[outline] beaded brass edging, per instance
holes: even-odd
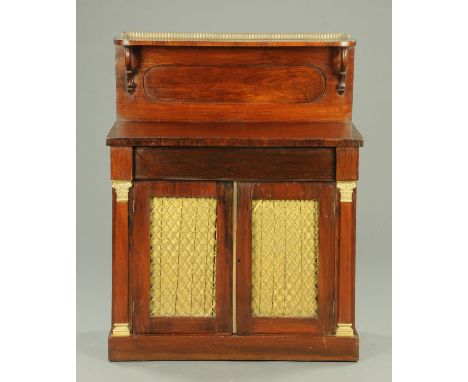
[[[352,38],[349,33],[264,33],[220,33],[198,32],[123,32],[120,37],[123,39],[137,41],[165,41],[169,40],[190,41],[266,41],[322,41],[326,42],[333,41],[348,41]]]

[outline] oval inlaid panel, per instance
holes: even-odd
[[[176,65],[162,65],[152,67],[145,72],[144,79],[144,91],[154,102],[171,103],[214,103],[279,104],[309,103],[316,101],[324,94],[326,87],[326,82],[323,72],[318,68],[311,66],[277,66],[243,65],[193,65],[188,66]]]

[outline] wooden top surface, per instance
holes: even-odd
[[[194,147],[211,146],[242,147],[358,147],[363,145],[363,140],[361,134],[351,122],[301,122],[287,123],[257,122],[248,123],[236,122],[214,122],[204,123],[182,122],[125,121],[117,121],[107,136],[107,145],[112,146],[190,146]]]
[[[118,45],[133,46],[271,46],[353,46],[357,43],[352,39],[348,33],[218,33],[196,32],[157,32],[153,33],[145,32],[125,32],[114,39],[114,43]]]

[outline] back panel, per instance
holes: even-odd
[[[351,120],[352,107],[354,46],[346,47],[346,75],[341,75],[343,47],[337,46],[131,46],[116,45],[117,116],[119,120],[188,121],[345,121]],[[338,85],[343,78],[345,89],[342,95],[338,90]],[[128,91],[127,86],[128,81],[134,82],[134,91]]]

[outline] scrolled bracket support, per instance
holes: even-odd
[[[346,79],[348,60],[348,48],[346,47],[341,47],[340,50],[340,75],[339,82],[337,86],[337,91],[340,95],[344,94],[346,86]]]
[[[133,71],[134,71],[132,63],[132,52],[130,47],[128,46],[124,46],[125,58],[125,65],[126,81],[126,85],[127,91],[131,96],[134,92],[136,87],[136,85],[134,81],[134,75]]]

